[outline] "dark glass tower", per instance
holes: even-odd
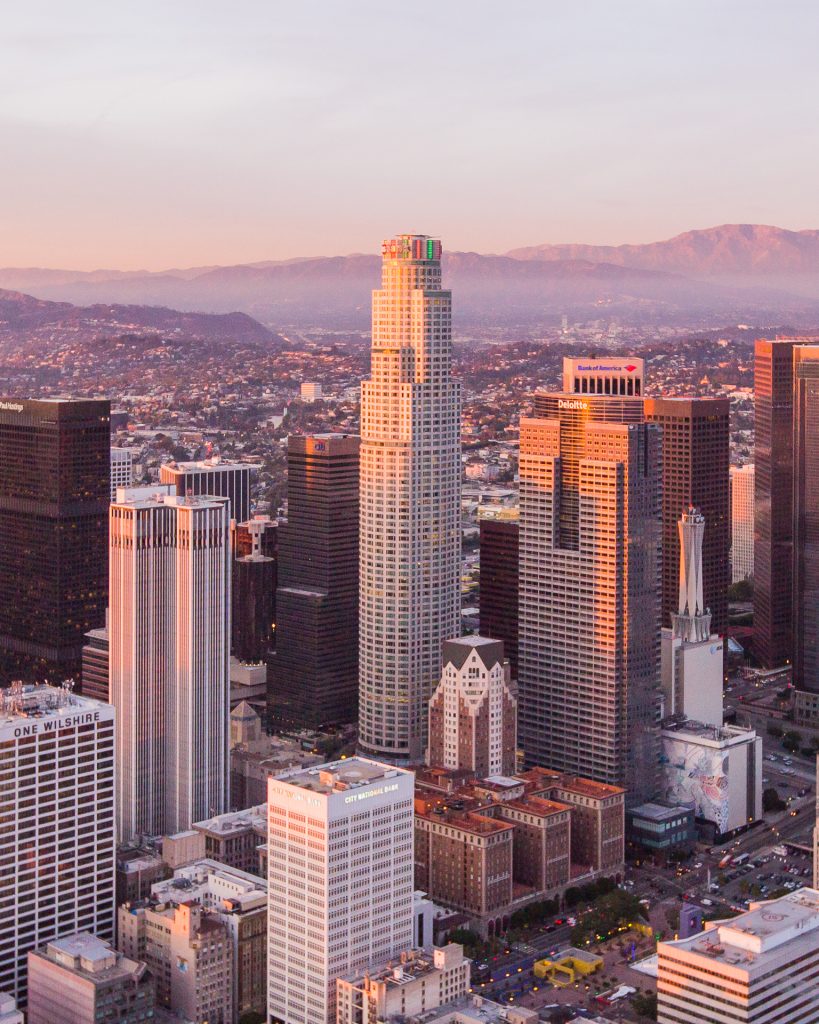
[[[730,500],[729,483],[730,401],[722,398],[657,398],[645,399],[645,421],[660,424],[662,431],[662,626],[671,627],[673,614],[678,610],[680,550],[678,526],[681,515],[691,507],[696,507],[706,519],[702,556],[705,606],[711,611],[711,631],[724,637],[727,627],[727,592],[730,581]]]
[[[108,580],[108,509],[110,497],[110,402],[101,400],[28,400],[0,399],[0,683],[48,678],[55,683],[71,676],[79,681],[85,632],[104,625]]]
[[[505,652],[508,657],[513,678],[517,680],[518,656],[518,571],[519,527],[517,520],[487,519],[480,520],[480,631],[482,636],[502,640]]]
[[[755,346],[754,387],[755,393],[755,507],[754,550],[754,652],[763,665],[770,668],[785,664],[793,659],[792,607],[794,466],[793,457],[793,350],[801,339],[757,339]]]
[[[357,718],[358,658],[359,437],[340,434],[320,434],[308,436],[290,436],[288,451],[288,521],[279,527],[278,587],[276,597],[276,650],[268,665],[269,720],[277,728],[315,728],[325,724],[353,722]]]
[[[792,602],[793,648],[793,682],[800,689],[819,694],[819,345],[806,345],[793,348],[793,380],[794,388],[793,433],[794,477],[793,503],[793,598]]]
[[[247,522],[233,525],[232,610],[231,624],[232,632],[231,653],[241,661],[248,663],[264,662],[275,644],[275,604],[277,581],[278,531],[276,522],[264,516],[258,516]]]

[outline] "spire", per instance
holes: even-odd
[[[673,634],[691,642],[701,642],[709,639],[710,634],[711,614],[704,606],[702,571],[702,549],[705,521],[699,510],[690,507],[683,514],[678,524],[680,544],[679,600],[678,613],[672,616]]]

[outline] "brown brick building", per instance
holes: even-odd
[[[604,875],[620,877],[624,859],[624,789],[541,769],[533,769],[518,776],[478,780],[464,772],[434,769],[417,773],[415,835],[416,885],[437,902],[470,915],[473,926],[490,934],[507,927],[512,913],[532,901],[560,897],[567,887]]]

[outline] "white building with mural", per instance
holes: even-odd
[[[712,822],[719,834],[730,833],[762,818],[762,740],[755,731],[729,726],[718,727],[687,720],[677,723],[668,720],[663,724],[662,735],[664,782],[664,798],[674,804],[694,806],[696,818],[701,822]]]

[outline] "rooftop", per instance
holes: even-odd
[[[107,942],[88,932],[80,932],[54,940],[30,954],[57,964],[81,976],[100,983],[119,978],[141,977],[147,968],[142,962],[132,960],[118,952]]]
[[[376,782],[407,776],[412,777],[412,772],[379,762],[357,756],[304,769],[299,768],[281,773],[272,781],[325,794],[366,786]]]
[[[665,804],[650,801],[634,808],[630,812],[632,816],[659,822],[670,821],[678,817],[682,814],[688,815],[692,813],[691,808],[677,805]]]
[[[421,1021],[425,1024],[538,1024],[538,1011],[507,1005],[502,1005],[477,995],[467,995],[453,1002],[419,1015],[415,1015],[403,1018],[409,1024],[414,1024]]]
[[[267,829],[267,804],[261,804],[240,811],[224,813],[202,821],[194,823],[194,829],[201,832],[207,832],[222,838],[257,828]]]
[[[261,469],[261,465],[256,463],[237,463],[223,462],[218,455],[204,460],[180,462],[170,462],[161,468],[180,473],[187,473],[236,470],[240,469],[257,470]]]
[[[58,687],[46,685],[23,685],[13,684],[6,688],[0,688],[0,728],[24,720],[41,723],[45,732],[54,727],[50,723],[71,713],[98,712],[105,710],[107,718],[112,717],[113,709],[109,705],[89,697],[85,697],[74,694],[69,687]]]
[[[779,898],[762,903],[752,903],[748,911],[731,919],[709,923],[706,931],[688,938],[659,944],[660,965],[664,947],[680,949],[755,975],[760,975],[781,964],[781,948],[787,944],[793,948],[788,952],[792,959],[798,958],[802,953],[815,950],[819,934],[819,891],[811,888],[802,888]]]

